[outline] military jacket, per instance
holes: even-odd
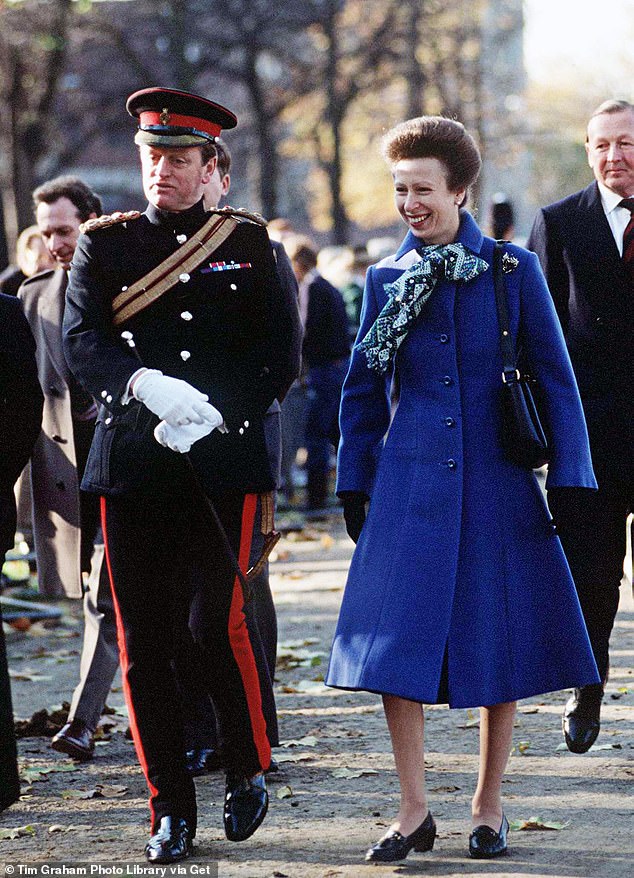
[[[92,231],[80,236],[71,268],[64,317],[64,350],[71,369],[85,388],[103,403],[82,486],[86,490],[103,494],[119,494],[180,480],[185,466],[181,455],[159,445],[152,433],[159,419],[134,399],[123,405],[129,379],[142,365],[186,381],[209,396],[209,400],[222,413],[229,432],[223,435],[216,430],[193,445],[189,456],[205,489],[211,492],[222,490],[261,491],[273,489],[275,481],[267,452],[263,424],[264,413],[295,376],[299,366],[295,333],[297,304],[280,285],[273,252],[265,228],[245,219],[213,254],[143,311],[116,328],[112,322],[112,299],[167,258],[208,219],[201,202],[185,212],[169,213],[150,205],[140,218]]]

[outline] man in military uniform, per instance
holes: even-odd
[[[195,784],[186,769],[182,711],[172,664],[181,626],[188,625],[196,646],[200,672],[213,699],[227,771],[223,822],[228,839],[238,841],[251,837],[264,818],[268,804],[264,773],[270,764],[270,750],[255,659],[258,634],[246,626],[244,607],[250,591],[245,573],[258,554],[264,538],[260,514],[275,483],[266,446],[263,422],[267,409],[297,373],[293,307],[282,291],[265,227],[243,215],[204,211],[202,195],[216,164],[214,139],[237,122],[232,112],[204,98],[171,89],[149,88],[131,95],[126,107],[137,118],[143,185],[149,204],[144,214],[122,214],[88,224],[73,257],[64,322],[66,356],[79,381],[103,403],[82,487],[100,494],[106,550],[120,632],[122,667],[133,736],[151,793],[152,834],[145,851],[148,861],[170,863],[188,856],[196,830]]]

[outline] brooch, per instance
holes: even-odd
[[[509,274],[515,271],[519,265],[519,261],[517,257],[513,256],[506,252],[502,255],[502,270],[504,274]]]

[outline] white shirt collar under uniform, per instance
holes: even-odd
[[[597,181],[601,197],[602,206],[617,246],[620,256],[622,256],[623,246],[623,235],[631,217],[631,212],[626,208],[618,206],[623,197],[614,192],[601,183]]]

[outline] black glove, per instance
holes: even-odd
[[[370,499],[364,492],[348,491],[339,493],[339,496],[343,502],[343,512],[347,533],[356,545],[366,519],[366,504]]]

